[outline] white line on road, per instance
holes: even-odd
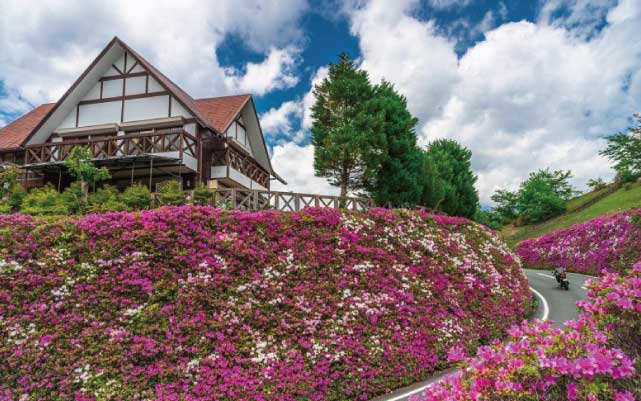
[[[389,399],[384,400],[387,401],[397,401],[399,400],[418,393],[421,392],[426,389],[431,385],[431,383],[416,389],[412,390]]]
[[[537,296],[542,300],[543,308],[543,316],[541,320],[545,321],[548,319],[549,315],[549,307],[546,299],[541,293],[534,289],[535,288],[530,287],[530,290]]]
[[[537,275],[546,277],[554,279],[556,279],[555,277],[547,274],[541,273],[536,273]]]

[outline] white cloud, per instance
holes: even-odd
[[[456,7],[464,7],[470,4],[472,0],[428,0],[429,4],[433,7],[437,9],[446,9]]]
[[[559,27],[564,27],[572,30],[573,33],[582,36],[588,36],[594,33],[595,28],[600,25],[610,9],[617,4],[617,0],[547,0],[542,6],[539,16],[539,22]]]
[[[279,107],[271,109],[260,116],[261,125],[265,135],[275,138],[281,137],[280,142],[284,139],[293,141],[296,143],[304,142],[309,136],[309,130],[312,124],[311,109],[315,102],[314,87],[328,76],[328,67],[320,67],[313,75],[311,81],[310,90],[301,98],[296,100],[283,102]]]
[[[336,195],[339,193],[339,188],[329,185],[326,179],[314,176],[313,159],[314,149],[312,145],[301,146],[291,142],[274,146],[271,160],[272,164],[280,175],[289,183],[286,186],[278,182],[272,183],[272,189],[279,191],[293,191],[301,193]]]
[[[229,92],[237,91],[251,93],[259,96],[274,90],[291,87],[298,83],[298,78],[295,74],[296,55],[299,51],[294,48],[279,49],[271,48],[268,56],[262,63],[248,63],[246,66],[246,71],[243,75],[233,69],[225,69],[226,74],[225,83]]]
[[[55,0],[51,1],[33,1],[4,0],[0,17],[0,78],[8,89],[17,91],[24,99],[33,104],[56,100],[69,86],[112,37],[117,35],[147,58],[161,70],[195,97],[220,95],[242,91],[263,94],[275,89],[291,86],[297,83],[292,71],[296,58],[296,47],[301,39],[298,22],[307,5],[305,0],[287,0],[276,2],[264,2],[257,0],[223,0],[212,2],[185,0],[179,3],[168,0],[131,1],[121,0],[112,2]],[[238,35],[248,47],[267,56],[262,62],[248,65],[240,71],[225,69],[218,61],[216,51],[227,35]]]
[[[574,183],[582,187],[587,179],[599,176],[610,178],[612,174],[607,161],[597,154],[603,147],[603,136],[626,127],[628,117],[641,106],[641,3],[634,0],[623,1],[607,14],[608,25],[598,34],[587,35],[572,28],[586,10],[581,1],[575,0],[575,17],[562,23],[546,20],[535,24],[526,22],[506,24],[486,32],[486,38],[470,49],[458,60],[454,52],[455,44],[435,33],[432,22],[417,20],[413,11],[417,3],[399,1],[386,5],[372,3],[349,11],[352,32],[358,37],[363,56],[362,65],[374,77],[386,77],[407,97],[410,110],[420,118],[419,142],[423,145],[438,137],[454,138],[473,150],[473,167],[479,176],[478,187],[483,202],[487,203],[492,192],[498,188],[514,188],[533,170],[546,167],[574,170],[576,176]]]
[[[278,134],[283,134],[290,136],[292,129],[292,118],[301,118],[303,114],[302,102],[296,101],[288,101],[283,103],[277,108],[272,108],[260,116],[261,126],[263,131],[266,136],[274,137]]]
[[[399,0],[388,4],[384,2],[373,2],[364,7],[351,10],[351,30],[358,37],[362,56],[361,67],[367,70],[374,81],[384,78],[392,81],[400,92],[408,97],[410,110],[423,121],[439,115],[451,95],[451,91],[458,78],[457,71],[458,62],[453,43],[449,39],[436,35],[433,23],[420,21],[410,15],[419,3]]]

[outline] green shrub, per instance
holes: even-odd
[[[627,171],[622,171],[618,172],[615,178],[615,182],[622,184],[628,183],[636,181],[637,177],[638,179],[640,175],[630,171],[625,170]]]
[[[8,195],[7,200],[7,204],[10,208],[11,211],[16,211],[20,210],[23,201],[27,194],[27,191],[20,185],[16,185],[13,189]]]
[[[152,200],[150,192],[146,186],[141,184],[136,184],[129,187],[120,195],[120,200],[128,209],[133,210],[138,210],[149,209],[151,206]]]
[[[503,216],[499,213],[495,211],[491,210],[483,210],[478,207],[473,219],[473,220],[490,228],[495,230],[499,230],[502,227],[504,220]]]
[[[104,185],[103,187],[98,189],[93,193],[89,194],[87,212],[94,213],[112,211],[121,211],[128,210],[127,205],[119,198],[121,197],[119,191],[114,186],[108,185]]]
[[[193,203],[197,205],[205,205],[210,204],[213,198],[213,192],[207,187],[203,183],[199,183],[196,187],[193,192]]]
[[[61,195],[62,200],[69,213],[78,214],[84,213],[87,206],[86,202],[83,199],[83,191],[80,182],[73,182],[70,186],[65,189]]]
[[[174,180],[163,183],[158,190],[159,194],[158,201],[160,205],[183,205],[185,202],[185,197],[179,182]]]
[[[6,166],[0,166],[0,198],[5,198],[13,191],[15,187],[19,185],[17,182],[18,173],[19,169],[13,165]]]
[[[21,205],[21,212],[27,214],[56,215],[64,215],[68,214],[68,209],[64,202],[60,193],[49,184],[41,188],[32,189],[24,198]]]
[[[596,178],[598,179],[590,179],[587,183],[587,185],[593,190],[591,191],[596,191],[604,189],[607,187],[607,183],[603,180],[600,178]]]

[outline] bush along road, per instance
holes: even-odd
[[[572,273],[568,273],[568,278],[570,282],[570,288],[567,292],[559,287],[551,271],[544,270],[524,269],[525,274],[529,281],[530,287],[538,302],[538,308],[532,318],[551,322],[554,327],[562,328],[565,322],[577,318],[580,313],[575,303],[587,297],[587,288],[584,283],[592,277],[585,275]],[[408,401],[417,397],[431,384],[437,382],[445,376],[454,372],[457,369],[449,369],[432,376],[428,380],[405,387],[386,395],[375,398],[371,401]]]

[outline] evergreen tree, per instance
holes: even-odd
[[[373,96],[373,88],[365,71],[357,69],[348,55],[343,53],[338,64],[330,64],[328,77],[313,89],[317,100],[312,108],[313,125],[311,129],[314,148],[314,169],[317,176],[326,177],[331,185],[340,186],[340,196],[346,196],[349,191],[357,191],[365,188],[366,161],[372,158],[370,144],[378,142],[379,138],[372,138],[372,130],[376,117],[367,112],[368,102]]]
[[[421,171],[423,162],[420,149],[416,146],[416,135],[415,130],[418,120],[408,111],[405,97],[397,93],[391,83],[384,81],[375,87],[373,96],[369,103],[369,111],[375,118],[375,124],[372,130],[368,147],[371,151],[367,154],[365,175],[366,187],[378,205],[389,205],[399,207],[413,207],[420,202],[422,193],[421,180]]]
[[[479,202],[478,194],[474,186],[477,179],[472,170],[471,163],[471,151],[455,141],[447,139],[441,139],[431,143],[427,150],[427,156],[432,162],[438,178],[436,185],[443,194],[432,207],[453,216],[461,216],[471,218],[475,215]]]

